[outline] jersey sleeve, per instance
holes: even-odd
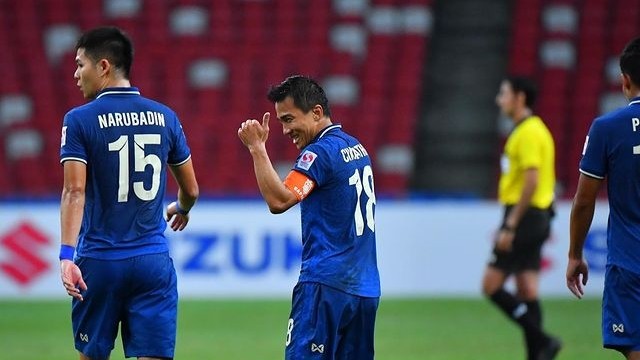
[[[316,185],[321,186],[326,183],[328,178],[330,177],[331,169],[331,159],[327,151],[326,151],[320,146],[313,144],[313,145],[306,147],[298,157],[293,168],[293,170],[297,171],[305,175],[313,181]]]
[[[602,179],[606,176],[607,170],[607,148],[605,128],[603,125],[602,121],[595,120],[592,124],[584,143],[583,152],[583,156],[580,162],[579,169],[581,173],[598,179]]]
[[[62,163],[68,160],[72,160],[84,162],[86,164],[88,159],[83,130],[81,126],[81,123],[77,117],[71,112],[65,115],[61,132],[60,161]]]
[[[174,114],[175,121],[172,124],[170,135],[173,146],[171,148],[168,155],[168,164],[173,165],[180,165],[185,162],[190,158],[191,154],[190,149],[187,144],[187,140],[183,129],[178,117]]]

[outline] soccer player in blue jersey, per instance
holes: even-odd
[[[293,293],[291,313],[287,328],[285,359],[335,359],[362,360],[374,358],[374,327],[380,292],[376,253],[374,212],[376,202],[371,161],[367,152],[359,141],[342,130],[341,125],[332,123],[328,101],[322,88],[311,78],[300,76],[291,76],[269,90],[268,99],[274,103],[276,115],[283,128],[283,132],[301,152],[286,179],[282,182],[272,165],[265,146],[269,133],[270,113],[265,113],[261,123],[253,119],[242,122],[238,135],[251,154],[259,189],[272,213],[282,213],[300,202],[303,247],[301,272]]]
[[[620,57],[622,92],[630,102],[628,106],[596,118],[592,124],[585,142],[579,170],[580,174],[570,217],[570,243],[566,279],[569,290],[579,299],[583,296],[588,277],[588,266],[583,254],[585,239],[592,222],[597,194],[606,178],[610,212],[607,233],[607,260],[602,309],[602,330],[604,347],[620,351],[627,359],[640,360],[640,354],[640,147],[640,37],[627,44]]]
[[[61,199],[61,278],[67,293],[72,296],[72,322],[75,345],[82,359],[108,359],[120,326],[125,356],[141,359],[171,359],[174,355],[178,298],[175,272],[164,233],[168,220],[173,231],[184,229],[189,220],[189,212],[198,197],[198,188],[185,136],[176,114],[167,106],[142,97],[138,89],[131,86],[129,79],[133,50],[131,40],[116,27],[102,27],[85,32],[77,42],[75,78],[80,91],[91,102],[68,111],[63,120],[60,157],[64,170],[64,181]],[[177,200],[168,205],[163,219],[167,167],[171,171],[179,186]]]

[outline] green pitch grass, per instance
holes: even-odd
[[[376,360],[460,360],[469,359],[512,360],[525,358],[519,329],[486,301],[478,299],[390,299],[382,298],[378,314],[376,333]],[[185,300],[180,303],[176,359],[269,360],[282,359],[289,305],[289,301],[225,300]],[[78,359],[73,346],[70,327],[70,303],[65,301],[0,301],[0,358],[16,360],[59,360]],[[602,349],[600,335],[600,301],[596,299],[572,300],[574,299],[545,299],[542,304],[548,330],[562,338],[564,346],[557,360],[622,359],[616,352]],[[111,360],[125,359],[118,339]]]

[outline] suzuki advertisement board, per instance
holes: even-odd
[[[289,298],[299,272],[301,251],[299,206],[283,214],[272,215],[262,201],[239,200],[235,201],[200,201],[192,212],[189,226],[182,232],[166,231],[177,272],[180,296],[187,298],[233,297],[276,298]],[[445,296],[479,297],[482,276],[502,214],[502,208],[494,202],[478,201],[380,201],[376,207],[376,225],[378,259],[383,295],[392,297]],[[60,282],[58,254],[60,230],[59,204],[51,202],[0,202],[0,294],[0,298],[63,298],[67,296]],[[565,284],[565,273],[568,242],[570,203],[559,203],[551,237],[543,249],[543,266],[541,278],[541,292],[543,296],[570,296]],[[591,271],[586,291],[588,296],[600,296],[602,292],[604,269],[606,261],[606,228],[608,212],[607,203],[598,203],[593,224],[585,245],[585,252]]]

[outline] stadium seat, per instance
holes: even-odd
[[[293,74],[304,74],[316,78],[327,87],[336,121],[345,124],[346,130],[360,137],[374,155],[379,144],[410,142],[416,122],[419,76],[426,57],[433,20],[430,0],[318,1],[273,0],[269,2],[244,0],[220,0],[205,2],[196,0],[154,1],[132,0],[53,0],[43,3],[36,0],[6,0],[0,13],[0,67],[3,77],[0,87],[0,99],[9,96],[10,106],[0,105],[0,124],[15,126],[24,123],[42,134],[42,153],[34,155],[23,149],[27,160],[16,163],[8,160],[12,155],[3,153],[6,165],[17,170],[8,185],[0,183],[0,190],[25,180],[25,185],[17,190],[59,193],[59,181],[27,182],[34,161],[47,162],[47,172],[60,171],[57,155],[62,117],[71,108],[85,102],[72,77],[75,70],[73,54],[78,35],[85,30],[102,24],[122,27],[134,39],[135,53],[131,81],[144,95],[167,104],[177,112],[184,125],[197,167],[202,169],[203,193],[256,192],[254,179],[237,170],[237,163],[250,161],[236,135],[238,124],[248,118],[260,118],[265,111],[273,111],[273,105],[264,98],[268,87]],[[278,134],[281,129],[275,121],[270,146],[274,162],[291,165],[299,152],[286,136]],[[397,126],[392,129],[385,128],[393,106],[399,107]],[[406,60],[406,66],[392,68],[389,59],[396,53]],[[406,186],[406,179],[383,181],[390,188]],[[45,46],[14,46],[41,43]]]
[[[142,0],[104,0],[103,5],[105,16],[109,18],[130,18],[137,17],[140,13],[142,9]]]

